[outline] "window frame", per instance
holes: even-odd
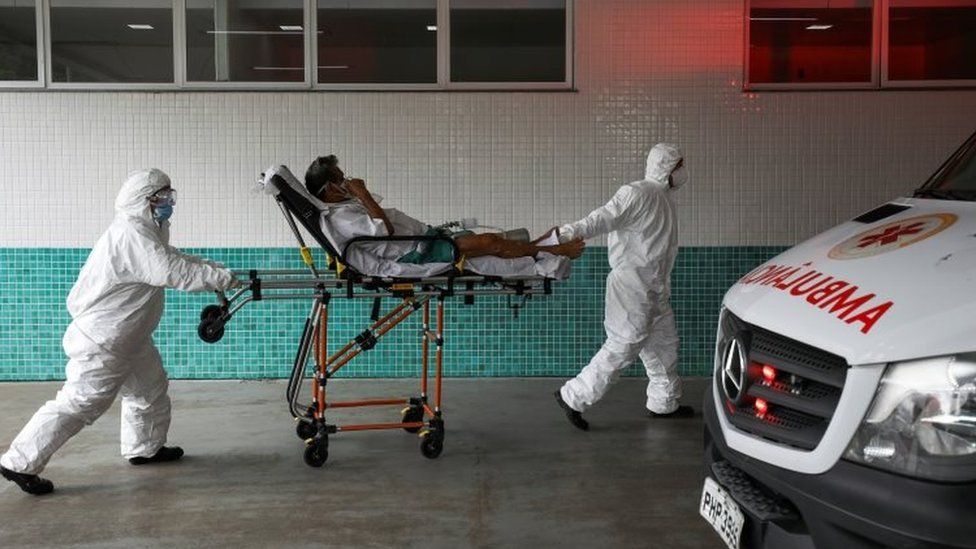
[[[288,82],[250,82],[246,81],[224,82],[192,81],[188,79],[188,65],[186,61],[187,50],[186,37],[186,0],[174,0],[174,3],[180,5],[178,12],[179,22],[175,26],[180,29],[179,56],[179,85],[180,89],[191,91],[225,90],[242,91],[298,91],[307,90],[311,88],[310,72],[311,62],[310,49],[316,32],[309,32],[311,17],[311,7],[317,0],[303,0],[302,4],[303,14],[303,43],[304,51],[303,57],[305,68],[302,81]]]
[[[890,8],[893,0],[874,0],[873,10],[872,41],[872,81],[868,83],[754,83],[749,81],[750,73],[750,46],[751,22],[750,15],[752,0],[744,0],[743,66],[742,87],[743,92],[768,91],[824,91],[847,90],[867,90],[946,89],[955,89],[976,88],[976,79],[942,80],[891,80],[888,76],[890,52],[889,38]]]
[[[51,0],[37,0],[36,5],[38,72],[36,80],[0,82],[0,89],[47,89],[57,91],[213,91],[225,90],[238,91],[572,91],[575,83],[575,0],[566,0],[566,79],[561,82],[452,82],[450,75],[450,18],[451,0],[436,0],[437,20],[437,81],[429,83],[318,83],[318,27],[317,14],[318,0],[303,0],[305,74],[302,82],[211,82],[189,81],[187,72],[186,15],[186,0],[171,0],[173,21],[173,57],[174,79],[173,83],[134,83],[52,82],[52,65]]]
[[[0,81],[0,89],[36,89],[45,87],[46,79],[45,60],[47,57],[46,53],[45,32],[45,22],[44,15],[46,11],[45,7],[47,0],[36,0],[35,5],[35,31],[36,35],[37,65],[36,78],[33,80],[16,80]]]
[[[754,83],[750,81],[751,13],[752,0],[745,0],[744,5],[743,62],[743,91],[804,91],[827,90],[869,90],[878,89],[880,85],[881,65],[880,67],[881,27],[880,12],[882,5],[887,5],[887,0],[873,0],[872,19],[872,65],[870,82],[818,82],[796,83]]]
[[[176,5],[179,0],[170,0],[173,11],[173,50],[174,62],[173,83],[113,83],[107,82],[95,83],[83,82],[73,83],[53,81],[53,55],[45,55],[45,77],[47,82],[46,89],[59,91],[82,90],[129,91],[171,91],[179,89],[178,58],[179,44],[177,40],[181,34],[177,19]],[[53,51],[50,15],[50,0],[43,0],[44,10],[44,41],[46,53]]]
[[[894,80],[889,78],[890,43],[889,39],[890,27],[891,0],[884,0],[885,8],[881,16],[882,20],[882,59],[881,88],[900,89],[951,88],[971,88],[976,87],[976,79],[927,80]]]
[[[430,83],[321,83],[317,81],[318,52],[317,32],[313,32],[316,38],[313,42],[312,59],[312,89],[330,91],[568,91],[573,89],[574,83],[575,40],[574,23],[575,0],[566,0],[566,78],[561,82],[455,82],[451,80],[450,50],[451,46],[450,21],[451,0],[436,0],[437,22],[437,81]],[[311,4],[312,22],[309,28],[317,30],[317,0],[307,0]]]
[[[493,91],[504,90],[571,90],[573,86],[575,40],[574,25],[575,0],[565,0],[566,9],[565,78],[563,82],[455,82],[451,80],[451,58],[450,0],[438,0],[445,5],[442,10],[439,4],[438,39],[443,34],[446,40],[445,46],[439,48],[439,55],[443,56],[444,60],[443,64],[439,63],[439,72],[443,71],[442,76],[446,90],[472,91],[477,90]]]
[[[311,89],[323,91],[445,91],[442,78],[443,72],[441,55],[442,43],[442,22],[443,5],[447,4],[449,0],[436,0],[437,34],[437,81],[429,83],[318,83],[318,0],[307,0],[310,6],[311,22],[308,28],[313,30],[310,34],[316,38],[312,41],[311,59],[308,64],[310,75]]]

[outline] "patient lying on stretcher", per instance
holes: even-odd
[[[382,209],[361,179],[346,179],[335,156],[317,158],[306,171],[305,184],[310,194],[333,208],[328,217],[333,234],[342,239],[340,247],[353,238],[361,236],[406,236],[429,235],[451,237],[463,257],[470,259],[486,256],[507,258],[535,257],[541,252],[574,259],[581,256],[584,246],[582,239],[560,244],[546,235],[532,242],[509,240],[496,233],[476,234],[469,231],[452,232],[446,229],[431,227],[395,209]],[[448,242],[436,241],[429,244],[419,245],[415,242],[386,242],[369,244],[370,252],[386,260],[412,264],[452,262],[453,250]]]

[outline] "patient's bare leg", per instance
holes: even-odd
[[[469,258],[484,256],[495,256],[505,258],[533,257],[539,252],[545,252],[574,259],[578,258],[582,253],[584,246],[582,239],[551,246],[541,246],[531,243],[507,240],[496,234],[489,233],[487,234],[465,235],[454,238],[461,253]]]

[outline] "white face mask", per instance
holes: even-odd
[[[685,166],[681,166],[672,172],[670,178],[671,186],[675,189],[679,188],[688,183],[689,179],[689,172]]]

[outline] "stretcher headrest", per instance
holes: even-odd
[[[329,210],[327,205],[309,194],[307,190],[291,172],[287,167],[280,165],[272,167],[265,171],[261,184],[266,193],[276,197],[305,228],[324,250],[335,257],[341,257],[334,242],[322,229],[321,218],[323,211]]]

